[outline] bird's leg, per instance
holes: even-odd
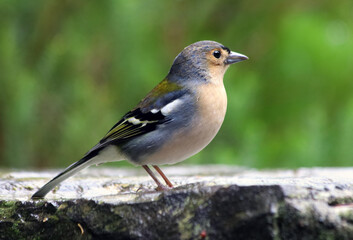
[[[162,184],[160,182],[153,172],[150,169],[147,165],[142,165],[142,166],[146,171],[152,178],[154,180],[158,187],[157,188],[158,191],[163,191],[168,190],[168,188]]]
[[[153,166],[155,169],[161,176],[164,180],[167,185],[171,188],[173,188],[173,185],[162,171],[157,165],[153,165]]]

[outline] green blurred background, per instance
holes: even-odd
[[[353,0],[334,1],[330,0],[314,1],[247,0],[235,1],[164,1],[120,0],[112,1],[57,0],[27,1],[1,0],[0,8],[0,166],[22,168],[64,167],[77,160],[104,135],[119,118],[138,103],[150,89],[165,77],[176,55],[186,46],[196,41],[209,39],[220,42],[232,49],[249,56],[250,60],[236,64],[229,69],[224,79],[228,95],[228,110],[224,124],[214,141],[202,152],[182,164],[222,163],[253,167],[350,166],[353,160]]]

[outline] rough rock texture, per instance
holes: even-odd
[[[0,171],[0,239],[262,239],[353,239],[353,168],[323,168],[291,170],[261,171],[225,166],[164,167],[166,173],[175,184],[176,188],[162,193],[154,190],[155,185],[144,172],[136,169],[123,169],[91,168],[64,182],[52,192],[48,194],[45,200],[35,201],[29,200],[30,195],[58,172]]]

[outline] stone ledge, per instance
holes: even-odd
[[[53,193],[49,193],[45,200],[35,201],[29,200],[30,196],[41,186],[58,172],[0,171],[0,239],[66,239],[70,237],[74,239],[353,239],[353,168],[320,168],[292,170],[273,170],[259,171],[227,166],[191,166],[163,168],[177,188],[162,193],[154,191],[155,185],[145,173],[137,169],[91,168],[62,183]]]

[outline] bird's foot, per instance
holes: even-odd
[[[162,185],[160,185],[155,188],[157,192],[158,191],[168,191],[172,189],[173,188]]]

